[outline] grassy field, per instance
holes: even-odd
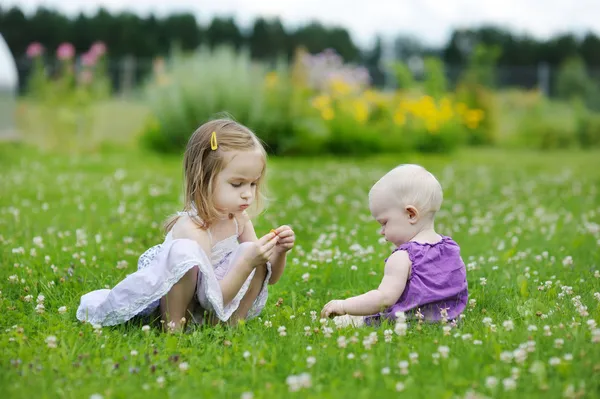
[[[449,157],[408,156],[367,159],[272,159],[268,167],[272,204],[255,223],[259,235],[284,222],[293,226],[299,238],[281,282],[271,287],[269,304],[261,316],[234,329],[224,327],[197,329],[188,334],[166,335],[154,329],[144,332],[140,323],[96,330],[75,320],[75,311],[82,293],[114,284],[136,268],[137,257],[148,247],[162,241],[161,222],[181,205],[181,160],[128,151],[65,158],[6,143],[0,145],[0,313],[0,394],[5,398],[254,397],[370,398],[403,396],[427,398],[474,397],[600,397],[600,201],[600,153],[568,152],[538,153],[468,150]],[[382,277],[383,261],[392,248],[380,242],[367,208],[367,192],[373,182],[390,168],[401,162],[419,162],[440,178],[446,197],[437,225],[440,233],[450,235],[461,245],[468,272],[471,303],[459,328],[410,325],[405,336],[394,333],[394,325],[373,328],[337,330],[332,324],[323,325],[315,315],[329,299],[358,294],[375,287]]]

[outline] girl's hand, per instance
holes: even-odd
[[[332,300],[324,306],[321,312],[321,317],[324,318],[345,315],[346,313],[343,306],[343,300]]]
[[[269,233],[262,237],[257,241],[253,243],[253,244],[245,255],[251,267],[254,268],[264,265],[268,262],[274,252],[278,241],[278,236],[274,233]]]
[[[283,225],[276,229],[275,232],[277,234],[278,240],[276,251],[281,253],[290,251],[294,247],[295,239],[295,234],[291,227],[286,225]]]

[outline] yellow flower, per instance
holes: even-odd
[[[368,106],[365,101],[357,100],[356,99],[353,103],[354,113],[355,118],[358,122],[363,123],[367,120],[369,115],[369,111]]]
[[[469,110],[467,111],[466,111],[464,116],[466,125],[471,129],[476,129],[479,125],[484,115],[483,116],[483,111],[479,110]]]
[[[445,98],[441,100],[440,105],[440,117],[443,121],[447,121],[453,118],[453,112],[451,102],[446,98]]]
[[[265,77],[265,83],[266,87],[271,88],[275,86],[277,84],[278,80],[278,76],[276,72],[269,72]]]
[[[323,94],[316,97],[312,100],[312,106],[317,109],[322,110],[329,107],[331,102],[329,96]]]
[[[351,87],[348,83],[341,79],[337,78],[336,79],[332,79],[329,83],[331,90],[336,94],[338,94],[342,96],[349,94],[351,91]]]
[[[383,98],[380,94],[380,93],[374,90],[370,89],[369,89],[364,92],[364,96],[366,100],[367,101],[371,103],[377,104],[382,103],[384,99]]]
[[[406,117],[404,113],[400,107],[394,114],[394,115],[393,119],[395,124],[399,126],[403,126],[406,122]]]
[[[335,115],[333,109],[329,107],[326,108],[325,108],[321,111],[321,115],[324,120],[328,121],[333,119]]]

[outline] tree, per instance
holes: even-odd
[[[233,18],[225,18],[215,17],[211,22],[206,32],[206,37],[208,45],[213,48],[219,45],[226,44],[232,45],[235,49],[240,49],[244,41],[243,37]]]
[[[269,21],[259,17],[255,21],[248,41],[251,54],[254,59],[269,60],[273,60],[279,56],[286,54],[287,38],[287,34],[279,19]]]

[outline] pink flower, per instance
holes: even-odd
[[[71,43],[65,42],[61,44],[60,44],[57,50],[57,58],[61,60],[66,60],[71,59],[75,56],[75,51],[74,47]]]
[[[94,54],[97,58],[103,56],[106,52],[107,49],[105,43],[101,41],[97,41],[92,44],[92,45],[89,51],[90,53]]]
[[[44,48],[43,45],[38,42],[33,42],[31,43],[30,43],[26,51],[27,56],[30,58],[35,58],[39,56],[44,52]]]
[[[84,53],[81,57],[81,61],[84,66],[94,66],[97,60],[97,54],[91,50],[86,53]]]

